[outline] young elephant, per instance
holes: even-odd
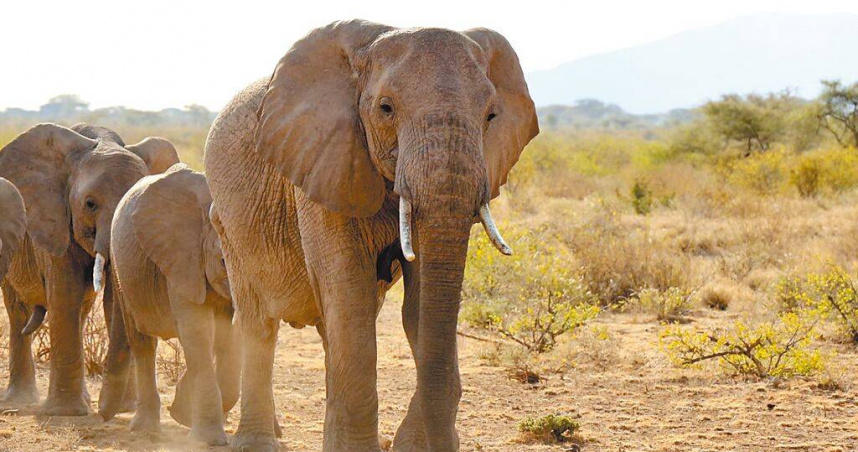
[[[211,445],[227,444],[223,424],[224,414],[236,404],[239,394],[241,340],[232,327],[233,310],[219,239],[211,218],[212,201],[204,175],[179,164],[172,167],[164,174],[146,177],[132,187],[120,202],[113,220],[111,250],[119,311],[114,311],[115,327],[111,331],[107,373],[99,412],[105,420],[111,419],[118,410],[128,375],[130,350],[136,364],[137,412],[130,425],[131,430],[153,431],[159,428],[160,401],[155,379],[156,338],[166,339],[178,336],[184,349],[188,367],[177,388],[176,399],[169,411],[177,421],[191,427],[190,435]]]

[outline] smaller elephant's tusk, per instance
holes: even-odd
[[[412,241],[412,207],[410,202],[403,197],[400,197],[399,215],[400,241],[404,258],[410,262],[415,260],[416,256],[413,250]]]
[[[479,210],[479,216],[482,224],[492,244],[503,254],[508,256],[513,254],[512,249],[507,244],[501,235],[491,215],[488,203],[485,203]]]
[[[46,307],[37,305],[33,309],[33,311],[27,323],[21,332],[22,335],[29,335],[33,333],[39,329],[43,323],[46,316]]]
[[[96,256],[93,272],[93,285],[95,292],[101,292],[104,287],[105,267],[105,259],[101,253],[97,253]]]

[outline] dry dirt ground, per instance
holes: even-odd
[[[461,367],[464,390],[458,423],[463,451],[566,451],[571,445],[522,443],[516,427],[522,418],[560,412],[579,417],[581,451],[627,452],[636,451],[796,451],[847,452],[858,451],[858,349],[836,345],[839,354],[833,365],[844,390],[827,390],[810,381],[752,382],[717,375],[711,371],[675,369],[658,350],[658,325],[639,315],[605,315],[596,323],[610,333],[612,344],[603,351],[614,355],[605,366],[594,363],[599,359],[583,359],[565,375],[553,374],[536,386],[510,380],[503,368],[488,366],[479,358],[491,344],[461,337]],[[32,408],[0,416],[0,450],[34,452],[81,450],[132,451],[229,450],[225,448],[209,448],[185,440],[187,430],[175,423],[163,409],[161,434],[133,434],[127,431],[129,413],[105,424],[95,414],[81,418],[45,418],[34,415]],[[278,416],[284,428],[281,451],[320,451],[325,393],[322,346],[314,329],[295,330],[285,326],[281,331],[275,370],[275,391]],[[414,370],[407,343],[399,323],[399,301],[389,298],[379,320],[379,385],[381,436],[391,439],[414,388]],[[703,312],[696,316],[695,323],[708,326],[729,323],[730,314]],[[162,386],[162,406],[171,404],[174,387]],[[237,411],[231,412],[226,431],[233,433],[237,425]],[[46,392],[47,367],[38,369],[43,396]],[[90,381],[90,394],[98,395],[98,381]],[[587,350],[591,358],[603,350]],[[8,370],[2,368],[3,387]]]

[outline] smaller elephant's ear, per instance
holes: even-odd
[[[148,168],[150,174],[157,174],[166,172],[171,167],[175,164],[180,163],[180,160],[176,148],[169,140],[158,137],[148,137],[136,144],[126,146],[126,149],[137,155],[144,161]]]
[[[534,104],[529,94],[528,88],[517,56],[508,41],[501,35],[494,31],[480,28],[463,32],[483,48],[488,62],[488,77],[495,87],[497,95],[496,116],[489,124],[485,137],[484,150],[490,180],[491,198],[499,196],[501,186],[506,183],[508,174],[518,159],[525,146],[540,132]]]
[[[390,31],[391,27],[364,21],[349,21],[335,23],[315,30],[295,44],[279,62],[270,81],[260,109],[256,137],[257,151],[311,200],[331,210],[348,216],[363,217],[372,215],[380,209],[385,198],[385,182],[370,158],[358,111],[358,76],[351,64],[357,51],[373,42],[380,34]]]
[[[20,247],[26,232],[26,213],[22,196],[16,187],[6,179],[0,178],[0,211],[2,215],[0,219],[0,280],[2,280],[8,270],[12,257]]]
[[[202,251],[203,245],[203,229],[206,213],[202,207],[212,202],[204,176],[182,165],[174,165],[168,172],[145,179],[145,187],[138,195],[132,218],[134,232],[144,251],[165,276],[171,299],[202,304],[206,297],[206,278]]]
[[[0,175],[14,184],[22,195],[27,211],[28,233],[34,244],[54,256],[62,256],[68,249],[70,242],[70,228],[71,222],[67,200],[68,180],[70,173],[69,156],[94,149],[98,143],[67,128],[54,124],[46,123],[34,126],[17,137],[0,151]]]

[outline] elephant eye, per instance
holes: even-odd
[[[497,115],[496,113],[489,113],[486,119],[487,122],[491,122]]]
[[[383,97],[379,103],[379,107],[384,114],[389,116],[393,114],[394,110],[392,105],[392,101],[387,97]]]
[[[97,203],[93,200],[88,198],[85,202],[85,206],[88,210],[92,212],[96,211],[98,207]]]

